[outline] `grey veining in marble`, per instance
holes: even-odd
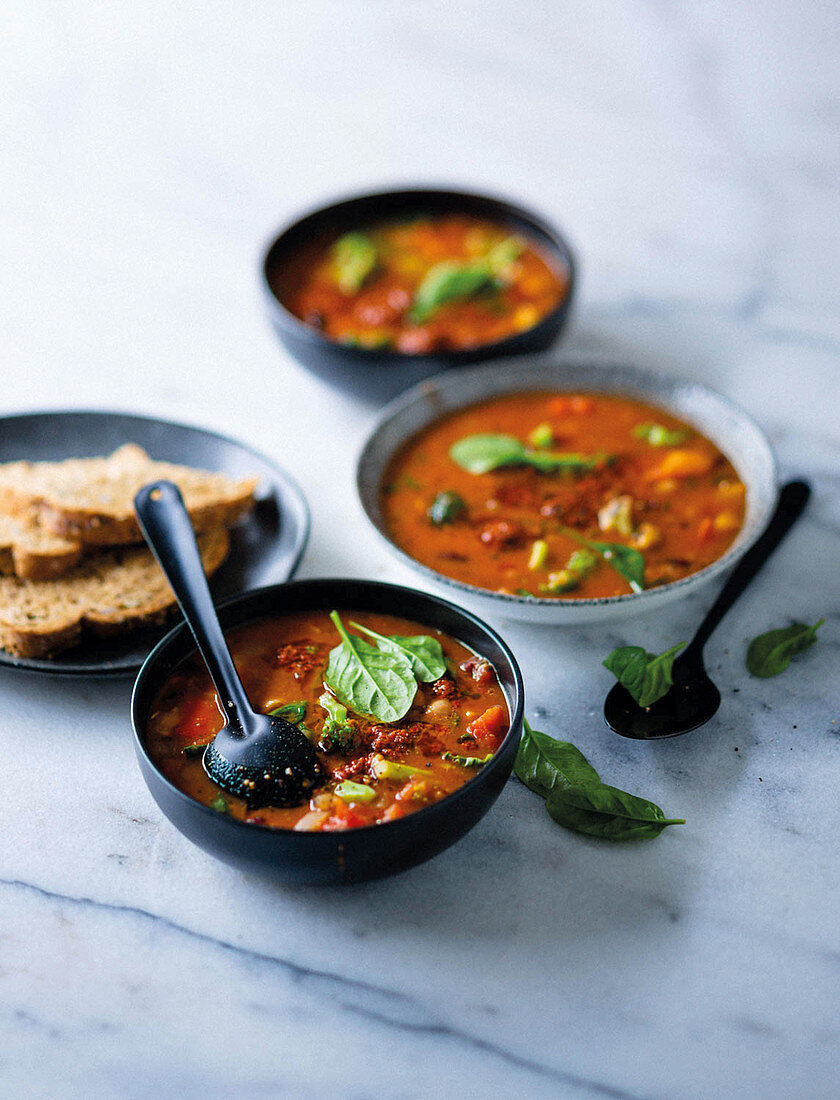
[[[784,473],[812,477],[816,493],[806,518],[712,639],[706,654],[725,701],[714,723],[675,743],[633,744],[608,734],[599,709],[611,679],[598,662],[615,644],[638,639],[657,649],[690,632],[712,595],[700,594],[651,618],[571,632],[498,623],[522,660],[533,723],[577,742],[611,783],[646,794],[688,822],[647,846],[607,847],[557,830],[533,795],[513,780],[482,824],[450,852],[404,876],[352,890],[281,888],[235,873],[191,847],[161,816],[138,776],[128,733],[127,685],[0,675],[0,750],[11,771],[0,806],[0,1095],[36,1097],[550,1097],[664,1100],[837,1098],[840,1045],[840,797],[840,428],[837,176],[840,123],[837,6],[818,1],[674,2],[401,4],[331,0],[186,4],[9,3],[0,65],[2,412],[61,406],[117,408],[189,420],[241,437],[287,466],[309,493],[315,526],[301,575],[348,574],[412,582],[366,527],[353,493],[353,460],[376,414],[309,377],[277,347],[260,312],[256,266],[262,240],[296,211],[341,192],[397,181],[442,180],[511,193],[562,224],[582,255],[580,297],[565,349],[606,354],[705,381],[744,405],[770,433]],[[827,617],[818,644],[777,680],[750,681],[742,664],[748,638],[783,621]],[[218,1038],[240,1051],[235,1062],[221,1056]]]

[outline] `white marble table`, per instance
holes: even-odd
[[[61,406],[115,408],[190,420],[241,437],[281,461],[307,488],[315,525],[300,575],[346,574],[408,580],[364,526],[352,489],[353,458],[376,413],[312,380],[277,348],[260,312],[256,266],[262,239],[295,210],[345,190],[398,181],[443,180],[510,192],[566,225],[582,256],[581,295],[564,351],[601,352],[708,382],[747,406],[772,435],[784,470],[813,477],[816,495],[808,516],[714,639],[708,656],[725,698],[718,720],[691,737],[647,747],[613,738],[598,715],[609,677],[598,661],[617,642],[643,637],[654,648],[698,619],[708,595],[660,617],[575,634],[499,624],[521,658],[536,724],[577,742],[612,783],[649,795],[689,822],[648,845],[611,848],[556,829],[533,796],[513,780],[482,824],[449,853],[404,876],[349,890],[282,888],[236,873],[194,849],[163,819],[140,780],[129,739],[126,683],[60,682],[0,672],[0,749],[7,771],[0,811],[0,1095],[31,1097],[400,1097],[837,1098],[840,970],[838,639],[840,481],[837,174],[840,120],[837,7],[823,3],[581,3],[354,4],[321,0],[252,4],[100,4],[10,3],[0,70],[2,412]],[[750,682],[742,665],[747,637],[791,618],[827,616],[818,646],[776,681]]]

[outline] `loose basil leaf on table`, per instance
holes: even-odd
[[[542,732],[532,729],[526,719],[525,728],[514,765],[515,774],[527,786],[546,800],[546,807],[555,822],[568,829],[587,835],[610,840],[641,840],[655,838],[670,824],[684,824],[684,819],[668,819],[655,803],[602,783],[597,772],[578,749],[570,743],[559,741]]]
[[[566,532],[584,545],[600,554],[605,561],[629,583],[635,593],[644,590],[645,585],[644,581],[645,563],[644,556],[640,551],[622,544],[597,541],[587,539],[573,531]]]
[[[772,630],[754,638],[749,645],[746,658],[746,664],[749,672],[755,677],[768,678],[778,675],[788,667],[792,658],[810,648],[817,640],[817,630],[826,621],[822,618],[813,625],[796,622],[789,627]]]
[[[669,825],[685,823],[684,819],[668,819],[657,804],[610,786],[602,785],[558,787],[547,798],[546,807],[551,817],[562,826],[590,836],[618,841],[654,839]]]
[[[330,616],[343,641],[330,652],[325,677],[326,684],[339,701],[356,713],[373,717],[385,723],[398,722],[410,709],[417,690],[417,685],[410,660],[403,654],[378,648],[347,632],[337,613],[333,611]]]
[[[514,764],[515,775],[526,785],[545,800],[556,787],[569,787],[588,783],[600,784],[600,777],[581,752],[571,743],[557,740],[531,727],[525,719],[523,734]]]
[[[366,234],[359,232],[349,232],[338,239],[332,247],[332,257],[339,287],[344,293],[351,294],[358,292],[377,266],[378,256],[375,244]]]
[[[673,683],[672,674],[673,663],[678,651],[686,645],[684,641],[657,655],[647,652],[643,647],[630,645],[616,648],[602,662],[603,666],[613,673],[630,694],[640,707],[646,708],[666,695]]]
[[[610,460],[610,455],[600,453],[589,456],[580,454],[532,450],[514,436],[502,433],[480,433],[459,439],[450,447],[449,456],[458,465],[469,473],[480,475],[502,467],[528,465],[546,473],[562,470],[574,472],[587,472]]]
[[[435,682],[448,671],[440,642],[436,639],[427,635],[405,636],[394,635],[386,636],[352,621],[352,627],[374,638],[381,649],[409,659],[414,676],[421,682]]]

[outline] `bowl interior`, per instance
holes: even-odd
[[[353,835],[400,826],[402,822],[434,817],[438,807],[452,802],[489,777],[495,764],[510,766],[521,732],[524,709],[524,690],[521,673],[513,653],[499,635],[479,618],[438,597],[395,585],[350,579],[296,581],[255,590],[231,599],[217,608],[222,627],[227,630],[277,615],[309,610],[327,610],[337,607],[394,613],[443,630],[492,662],[506,697],[511,717],[510,728],[492,761],[454,793],[397,821],[352,830]],[[184,658],[195,652],[195,643],[185,623],[172,630],[149,655],[136,680],[131,705],[135,744],[144,761],[173,797],[216,819],[222,817],[174,787],[159,771],[145,748],[145,731],[150,710],[158,689]],[[305,838],[305,843],[335,845],[338,834],[304,834],[272,829],[223,817],[225,827],[236,827],[248,834],[258,832],[277,837]]]
[[[357,468],[357,488],[366,516],[395,552],[413,568],[446,587],[502,603],[571,609],[648,605],[706,579],[726,568],[757,538],[766,523],[776,499],[776,464],[770,445],[757,424],[740,408],[703,384],[676,380],[630,366],[597,360],[561,360],[539,357],[489,364],[477,368],[437,376],[413,388],[387,408],[363,449]],[[546,598],[508,595],[472,586],[445,576],[414,560],[390,539],[381,506],[380,489],[389,462],[407,440],[444,415],[496,395],[545,389],[626,394],[660,407],[691,423],[729,458],[747,488],[745,522],[733,543],[719,559],[700,571],[678,581],[638,593],[591,599]]]
[[[570,247],[560,234],[537,214],[501,198],[461,191],[419,187],[355,196],[312,211],[282,230],[267,249],[263,267],[265,282],[270,298],[289,325],[307,332],[317,341],[334,344],[330,339],[292,314],[274,288],[274,277],[300,248],[317,237],[340,234],[368,223],[419,213],[440,214],[457,212],[479,216],[503,223],[535,240],[568,277],[567,293],[552,313],[565,310],[572,294],[576,262]],[[394,355],[393,350],[353,349],[364,351],[371,357]],[[410,360],[413,353],[399,353]]]

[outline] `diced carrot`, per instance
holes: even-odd
[[[714,533],[714,520],[710,517],[707,516],[702,519],[699,525],[698,532],[698,537],[701,542],[705,542],[710,540]]]
[[[670,478],[684,478],[705,475],[711,470],[713,463],[713,455],[696,450],[682,449],[675,449],[668,452],[663,458],[657,467],[648,473],[648,479],[652,481]]]
[[[494,705],[487,709],[477,718],[467,726],[466,733],[476,738],[479,743],[488,748],[496,749],[508,727],[507,717],[504,708],[499,705]]]

